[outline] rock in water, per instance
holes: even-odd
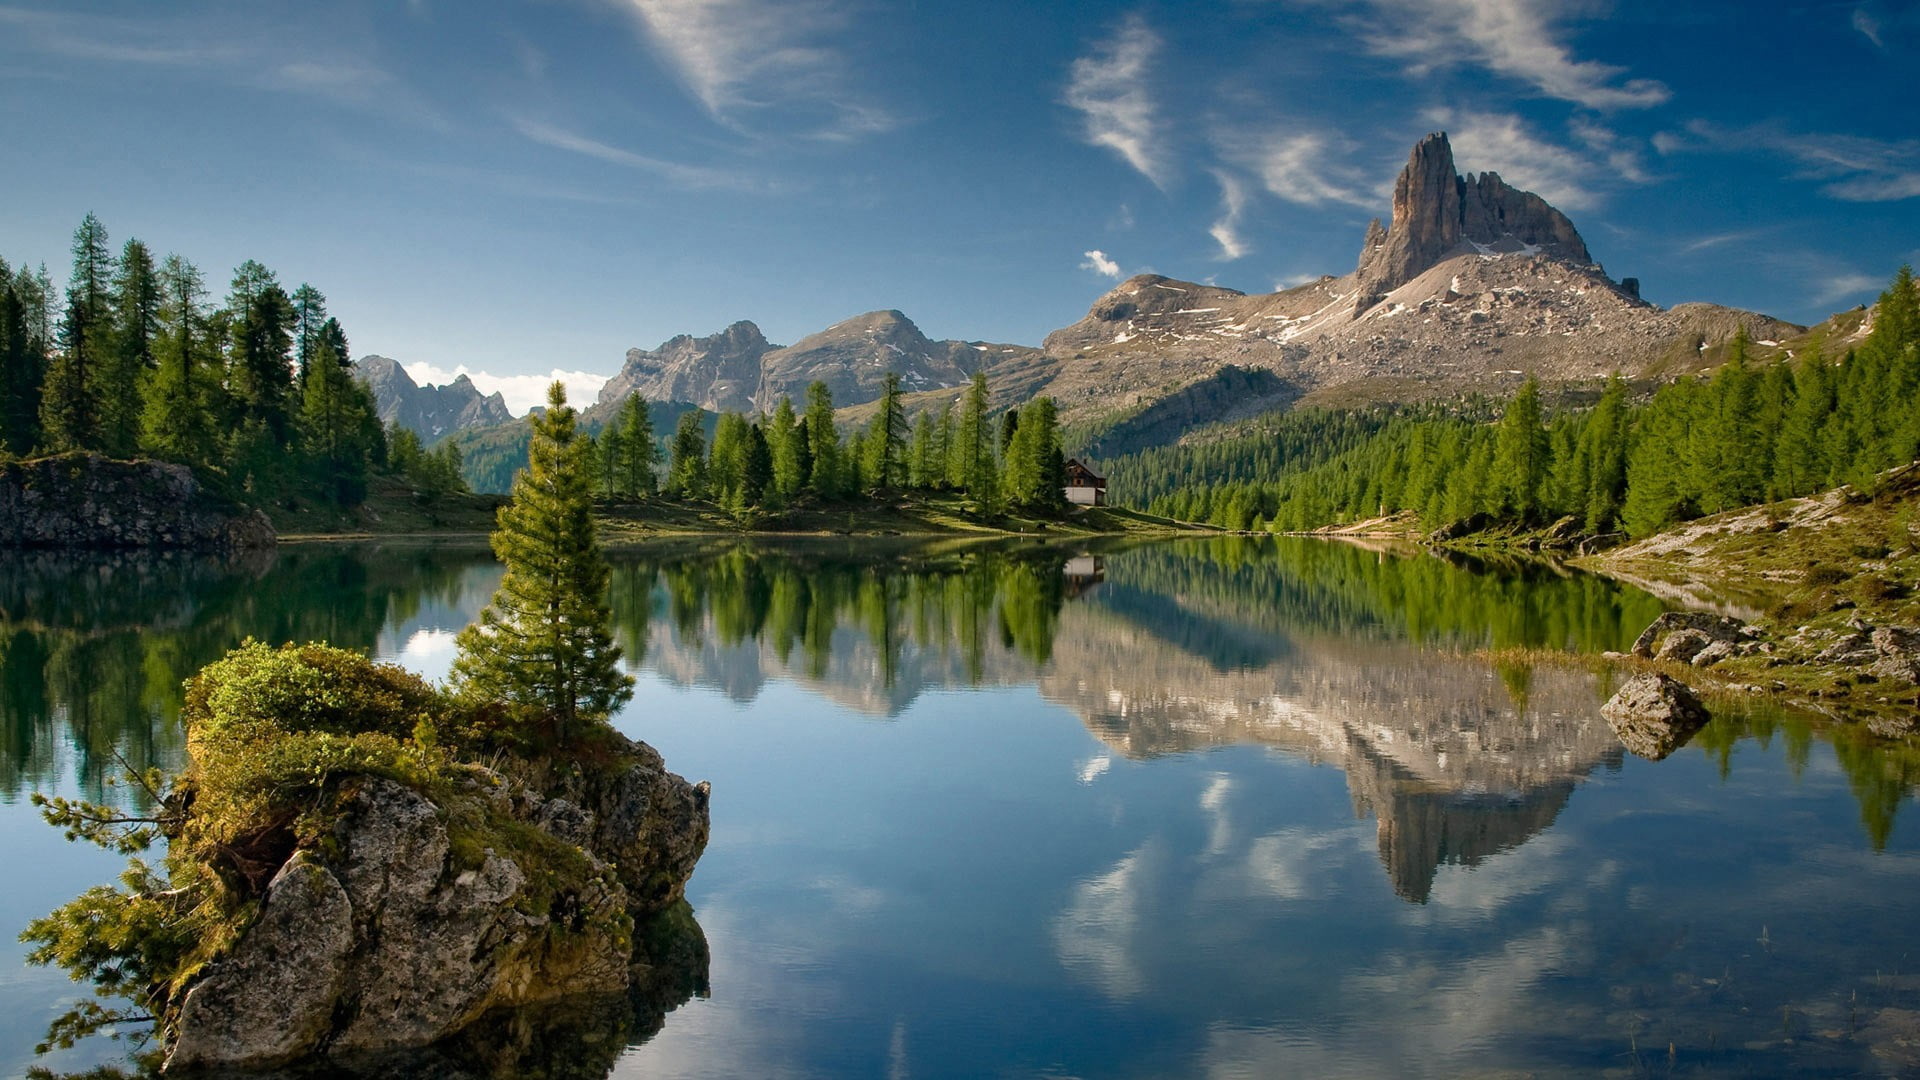
[[[1633,655],[1645,658],[1654,658],[1663,637],[1679,637],[1681,633],[1699,636],[1686,638],[1688,645],[1674,647],[1676,653],[1692,647],[1685,655],[1665,655],[1668,647],[1660,646],[1660,658],[1687,662],[1707,644],[1724,642],[1736,646],[1753,637],[1746,625],[1727,616],[1698,612],[1667,612],[1657,617],[1636,640],[1630,650]],[[1691,645],[1698,640],[1697,648]]]
[[[1690,689],[1671,677],[1656,672],[1633,676],[1600,710],[1615,734],[1629,751],[1650,760],[1661,760],[1686,743],[1710,719],[1707,711]]]

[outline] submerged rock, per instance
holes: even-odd
[[[1644,673],[1630,678],[1600,710],[1615,734],[1629,751],[1650,760],[1662,760],[1688,741],[1710,719],[1707,711],[1690,689],[1675,679],[1660,673]]]

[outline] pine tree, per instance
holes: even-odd
[[[681,415],[672,441],[668,485],[669,493],[681,498],[696,499],[704,497],[707,492],[705,446],[701,410],[693,409]]]
[[[900,378],[897,372],[890,371],[886,374],[873,428],[875,467],[871,485],[877,490],[890,492],[906,483],[906,456],[907,424],[901,400]]]
[[[922,489],[934,486],[936,468],[933,450],[934,436],[934,422],[930,413],[922,410],[915,419],[908,458],[908,482],[911,487]]]
[[[953,455],[949,468],[949,477],[954,486],[966,491],[970,498],[984,510],[988,510],[997,489],[991,437],[987,415],[987,387],[985,373],[976,371],[972,377],[955,434]]]
[[[1530,375],[1508,405],[1499,427],[1493,463],[1494,507],[1524,522],[1534,521],[1540,516],[1542,487],[1548,476],[1550,445],[1541,421],[1542,413],[1537,379]]]
[[[600,486],[602,495],[608,499],[614,498],[619,491],[624,471],[622,467],[626,450],[622,434],[616,424],[609,424],[593,442],[593,455],[601,482]]]
[[[294,292],[290,299],[293,315],[293,345],[298,375],[304,380],[309,363],[321,344],[324,328],[329,321],[324,294],[310,284],[302,283]],[[346,361],[346,350],[337,348],[336,355]]]
[[[303,380],[300,425],[302,444],[317,488],[339,505],[357,505],[365,496],[369,449],[364,441],[365,413],[371,411],[373,403],[340,363],[330,343],[322,339],[310,356]],[[457,453],[450,439],[446,445]],[[458,475],[457,462],[451,470]]]
[[[250,259],[235,271],[228,306],[231,320],[232,354],[228,381],[242,422],[253,421],[264,427],[275,446],[285,446],[290,440],[292,423],[288,401],[293,387],[292,336],[295,319],[293,304],[270,270]]]
[[[109,346],[99,363],[100,445],[113,455],[132,455],[139,441],[141,426],[141,394],[155,364],[155,340],[159,331],[160,283],[150,250],[136,238],[124,244],[111,292],[112,321]]]
[[[723,505],[733,506],[739,492],[744,472],[749,434],[749,426],[741,413],[723,412],[717,423],[711,449],[708,456],[707,484],[712,498]]]
[[[1775,446],[1772,488],[1777,498],[1796,497],[1813,493],[1823,485],[1829,473],[1823,454],[1822,430],[1832,413],[1834,404],[1831,366],[1825,362],[1817,343],[1796,358],[1794,395]]]
[[[73,246],[73,262],[65,312],[59,327],[59,348],[50,365],[43,387],[41,422],[45,443],[52,450],[97,448],[100,419],[98,366],[111,343],[110,300],[112,265],[105,228],[90,212],[76,231]]]
[[[1583,510],[1586,531],[1597,534],[1611,530],[1618,519],[1627,481],[1628,411],[1626,407],[1626,383],[1616,371],[1609,379],[1600,399],[1585,425],[1582,450],[1588,470],[1586,485],[1587,500]]]
[[[12,272],[0,259],[0,453],[23,455],[30,453],[37,441],[41,373],[31,348],[28,310]]]
[[[763,504],[773,477],[772,453],[762,425],[755,423],[749,428],[748,439],[743,462],[739,500],[746,506],[758,506]]]
[[[533,418],[528,468],[516,475],[509,504],[500,511],[491,546],[507,572],[478,621],[460,632],[452,685],[461,695],[480,702],[502,701],[537,709],[555,722],[560,743],[567,742],[580,722],[600,722],[631,697],[633,680],[619,670],[620,648],[612,641],[608,598],[610,574],[595,533],[591,494],[591,469],[561,383],[551,385],[546,414]]]
[[[836,498],[845,492],[845,466],[842,461],[842,449],[834,421],[834,410],[830,390],[824,382],[814,381],[807,388],[806,430],[811,460],[809,487],[814,493],[824,498]]]
[[[782,503],[798,495],[807,482],[810,462],[802,459],[806,451],[806,436],[800,427],[790,398],[783,394],[768,425],[766,435],[772,457],[772,491]]]
[[[639,393],[631,393],[623,403],[617,419],[617,427],[621,434],[624,474],[621,487],[625,493],[637,499],[654,496],[657,486],[654,468],[659,458],[648,403]]]

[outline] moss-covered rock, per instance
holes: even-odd
[[[636,919],[657,937],[658,915],[678,901],[708,836],[707,784],[693,785],[666,770],[658,752],[601,726],[556,752],[513,751],[501,715],[473,715],[409,672],[320,644],[272,648],[249,642],[189,681],[184,712],[190,761],[158,814],[170,842],[165,876],[128,877],[129,892],[96,889],[30,930],[46,959],[87,977],[113,972],[113,992],[138,998],[157,1016],[170,1071],[260,1070],[320,1058],[371,1058],[445,1041],[489,1013],[576,998],[624,994],[646,965],[635,958]],[[116,922],[140,952],[124,959],[94,931]]]

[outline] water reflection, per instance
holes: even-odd
[[[1539,564],[1466,564],[1337,544],[1233,539],[1151,546],[685,542],[614,553],[615,631],[643,685],[626,729],[660,743],[676,766],[715,780],[715,842],[695,879],[719,997],[684,978],[660,1001],[501,1017],[441,1062],[452,1075],[705,1074],[775,1070],[861,1074],[944,1059],[1007,1074],[1347,1073],[1666,1068],[1653,1044],[1737,1073],[1806,1065],[1853,1073],[1874,1062],[1861,1041],[1897,1047],[1916,984],[1862,982],[1902,936],[1897,909],[1920,875],[1894,828],[1920,777],[1917,751],[1777,710],[1722,715],[1664,763],[1629,760],[1597,710],[1612,687],[1578,664],[1525,663],[1540,650],[1585,654],[1624,647],[1665,605],[1651,595]],[[0,793],[73,783],[93,791],[118,762],[177,761],[178,681],[243,638],[326,638],[442,674],[454,633],[481,607],[500,574],[483,549],[293,547],[260,564],[19,561],[0,566]]]

